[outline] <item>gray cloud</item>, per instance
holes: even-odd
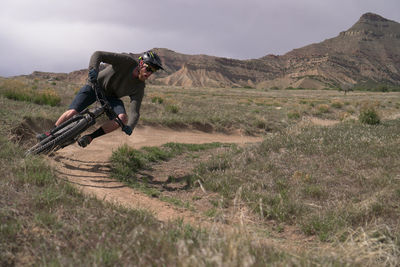
[[[400,22],[400,2],[396,0],[329,0],[325,1],[315,0],[252,0],[242,1],[220,0],[151,0],[147,1],[127,0],[74,0],[64,1],[42,0],[2,0],[0,14],[0,76],[27,74],[35,70],[61,72],[67,72],[86,67],[91,53],[96,50],[104,50],[120,52],[141,52],[154,47],[168,48],[180,53],[195,54],[204,54],[241,59],[258,58],[268,54],[283,54],[293,49],[336,36],[340,32],[351,27],[363,13],[373,12],[396,21]]]

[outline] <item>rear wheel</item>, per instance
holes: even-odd
[[[81,132],[85,131],[89,125],[90,126],[91,119],[85,116],[79,120],[75,120],[61,128],[42,141],[31,148],[26,152],[26,155],[46,154],[52,151],[55,151],[70,144],[75,142]]]

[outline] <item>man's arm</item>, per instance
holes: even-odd
[[[142,92],[135,95],[131,95],[130,97],[131,99],[129,116],[128,117],[128,121],[127,125],[131,127],[133,129],[135,128],[139,120],[140,116],[140,110],[142,99],[143,99],[144,91],[142,91]]]
[[[97,71],[98,72],[99,71],[99,67],[101,62],[113,65],[117,65],[127,61],[131,61],[132,57],[127,54],[123,53],[116,53],[101,51],[97,51],[92,54],[92,55],[90,59],[89,66],[89,70],[93,69]]]

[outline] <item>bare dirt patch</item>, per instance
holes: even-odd
[[[33,145],[35,138],[36,134],[41,133],[46,129],[50,129],[54,124],[54,122],[48,119],[44,119],[41,117],[24,117],[22,123],[15,127],[11,131],[11,139],[14,143],[18,143],[22,145]]]

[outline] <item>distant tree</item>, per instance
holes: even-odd
[[[353,91],[353,85],[349,83],[344,83],[340,86],[339,91],[344,91],[345,96],[348,93],[346,92]]]
[[[388,86],[386,85],[379,85],[377,89],[378,92],[388,92],[389,90]]]

